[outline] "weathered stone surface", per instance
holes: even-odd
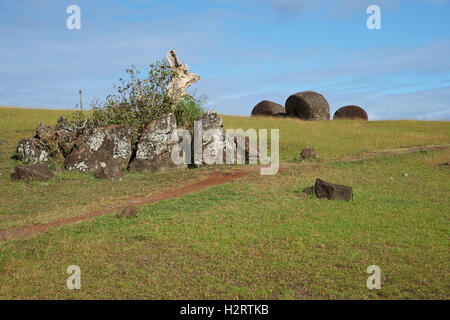
[[[318,158],[318,154],[317,153],[314,149],[315,148],[310,147],[306,147],[301,151],[300,155],[302,159],[305,159]]]
[[[37,163],[27,167],[26,165],[20,164],[15,167],[15,171],[11,175],[11,179],[14,181],[23,180],[27,181],[33,179],[35,179],[43,181],[52,179],[54,176],[53,172],[50,169],[47,164],[43,163]]]
[[[263,100],[254,107],[251,113],[252,116],[274,116],[280,114],[285,114],[285,108],[279,104],[276,103],[271,101],[265,100]]]
[[[104,168],[108,166],[116,166],[120,168],[126,167],[132,155],[132,131],[130,127],[123,125],[113,125],[105,127],[92,128],[83,133],[74,142],[73,149],[67,157],[65,161],[65,168],[69,170],[75,170],[81,172],[95,171],[99,168]]]
[[[353,195],[352,188],[349,186],[334,184],[324,181],[320,179],[316,179],[315,187],[315,194],[319,199],[326,198],[329,200],[344,200],[349,201],[353,199]]]
[[[288,115],[285,111],[284,113],[278,113],[273,115],[273,117],[282,118],[286,118],[290,117],[289,114]]]
[[[256,164],[258,159],[258,150],[257,141],[254,139],[250,139],[249,136],[241,134],[236,134],[230,135],[226,134],[226,146],[225,146],[223,159],[226,164]]]
[[[136,217],[138,212],[137,208],[133,206],[129,206],[125,208],[120,212],[119,217],[123,218]]]
[[[29,163],[33,164],[41,162],[47,162],[49,159],[49,151],[46,145],[41,140],[34,138],[28,138],[26,139],[22,139],[20,140],[16,149],[16,155],[20,161]]]
[[[20,140],[16,149],[16,154],[21,161],[30,163],[47,162],[51,158],[60,164],[64,161],[64,157],[68,154],[73,146],[72,142],[77,138],[77,134],[64,130],[55,130],[49,126],[45,126],[42,122],[39,122],[34,137]]]
[[[297,117],[304,120],[330,120],[330,110],[329,105],[325,98],[319,93],[312,91],[305,91],[303,92],[299,92],[292,95],[287,99],[285,104],[286,108],[286,113],[293,117]]]
[[[203,133],[202,142],[202,164],[207,165],[211,165],[221,161],[223,164],[226,160],[223,157],[223,152],[225,149],[225,133],[223,127],[223,120],[217,111],[210,111],[203,115],[201,119],[202,129]]]
[[[62,130],[70,132],[75,134],[78,135],[89,129],[92,129],[93,127],[92,121],[88,120],[80,121],[75,122],[67,119],[62,116],[60,116],[57,121],[57,123],[55,127],[55,131],[60,130]]]
[[[338,119],[347,120],[368,120],[368,117],[366,111],[362,108],[358,106],[352,105],[348,105],[350,106],[345,106],[340,108],[334,113],[333,120],[340,120]]]
[[[118,165],[115,164],[104,167],[101,167],[97,169],[94,175],[94,177],[100,179],[119,180],[124,176],[124,172],[122,170]]]
[[[49,127],[51,126],[46,126],[41,122],[39,122],[37,126],[36,131],[35,138],[43,141],[46,142],[52,139],[54,132],[53,128]]]
[[[177,145],[178,141],[173,141],[173,134],[177,128],[175,115],[172,113],[167,115],[163,115],[160,119],[153,122],[146,128],[141,137],[137,146],[136,156],[132,161],[129,166],[130,169],[138,172],[147,171],[162,171],[174,168],[183,168],[187,166],[184,164],[177,165],[172,161],[171,154],[173,148]]]
[[[65,157],[69,155],[73,148],[76,140],[78,136],[74,133],[64,130],[55,130],[53,136],[54,142],[55,140],[58,145],[59,150],[62,154],[64,158]]]
[[[172,101],[174,106],[186,93],[187,86],[188,87],[199,80],[200,80],[200,76],[197,75],[188,71],[188,65],[184,64],[179,60],[175,51],[171,49],[167,54],[167,60],[171,69],[175,73],[168,85],[167,91],[167,95]]]

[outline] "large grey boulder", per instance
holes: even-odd
[[[164,171],[169,169],[186,167],[185,163],[179,164],[175,164],[172,160],[171,153],[179,141],[173,140],[173,135],[177,128],[175,115],[171,112],[170,114],[161,116],[159,120],[153,121],[144,131],[137,145],[136,156],[131,162],[129,166],[130,169],[138,172],[147,171]]]
[[[120,168],[126,167],[132,155],[132,131],[131,127],[123,125],[111,125],[104,127],[92,128],[80,135],[74,143],[72,150],[65,160],[65,165],[66,169],[82,172],[86,172],[95,171],[100,168],[104,168],[108,166],[116,166]]]
[[[283,116],[285,113],[285,108],[279,104],[271,101],[265,100],[263,100],[254,107],[251,113],[252,116],[274,116],[282,114]]]
[[[202,131],[201,147],[202,153],[202,158],[201,162],[197,154],[196,157],[195,146],[194,147],[194,163],[197,165],[201,164],[206,165],[210,165],[224,162],[223,154],[225,149],[225,134],[223,126],[223,120],[217,111],[210,111],[206,113],[199,120],[201,121]]]
[[[299,92],[292,95],[287,99],[285,104],[286,108],[286,112],[289,116],[293,117],[297,117],[304,120],[330,120],[330,108],[328,103],[326,99],[319,93],[312,91],[302,91],[304,92]]]

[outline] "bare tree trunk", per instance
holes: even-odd
[[[183,98],[186,93],[187,86],[188,87],[199,80],[200,80],[200,76],[199,76],[194,73],[189,73],[187,65],[182,63],[178,58],[174,50],[170,50],[167,54],[167,60],[172,71],[174,71],[174,75],[171,81],[168,86],[167,91],[167,95],[173,103],[173,109],[179,101]]]

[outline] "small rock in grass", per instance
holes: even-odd
[[[300,155],[302,159],[318,158],[318,154],[317,153],[314,149],[315,148],[310,147],[306,147],[301,151]]]
[[[119,217],[124,218],[132,217],[136,217],[137,215],[137,209],[133,206],[129,206],[125,208],[124,208],[119,215]]]
[[[353,200],[353,196],[352,187],[349,186],[333,184],[320,179],[316,179],[315,186],[306,188],[302,191],[308,195],[312,195],[314,194],[320,199],[325,198],[329,200],[344,200],[348,201]]]
[[[406,177],[408,177],[408,173],[406,173],[402,174]]]
[[[353,199],[352,187],[343,185],[334,184],[324,181],[320,179],[316,179],[315,188],[315,194],[319,199],[326,198],[329,200],[342,200],[349,201]]]

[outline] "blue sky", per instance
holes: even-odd
[[[289,95],[302,90],[314,90],[323,94],[329,102],[332,114],[340,106],[354,104],[364,107],[372,120],[389,119],[450,120],[450,0],[243,0],[171,1],[118,0],[72,1],[56,0],[0,1],[0,105],[49,108],[73,108],[78,102],[78,90],[83,89],[85,106],[95,97],[103,98],[113,91],[112,84],[122,76],[126,68],[133,64],[144,71],[149,64],[163,57],[169,49],[175,49],[182,61],[203,78],[192,88],[197,94],[207,94],[209,107],[224,114],[249,115],[253,107],[261,100],[272,100],[283,105]],[[68,30],[66,26],[66,8],[74,4],[81,7],[81,30]],[[366,27],[367,7],[375,3],[381,7],[381,30],[370,30]]]

